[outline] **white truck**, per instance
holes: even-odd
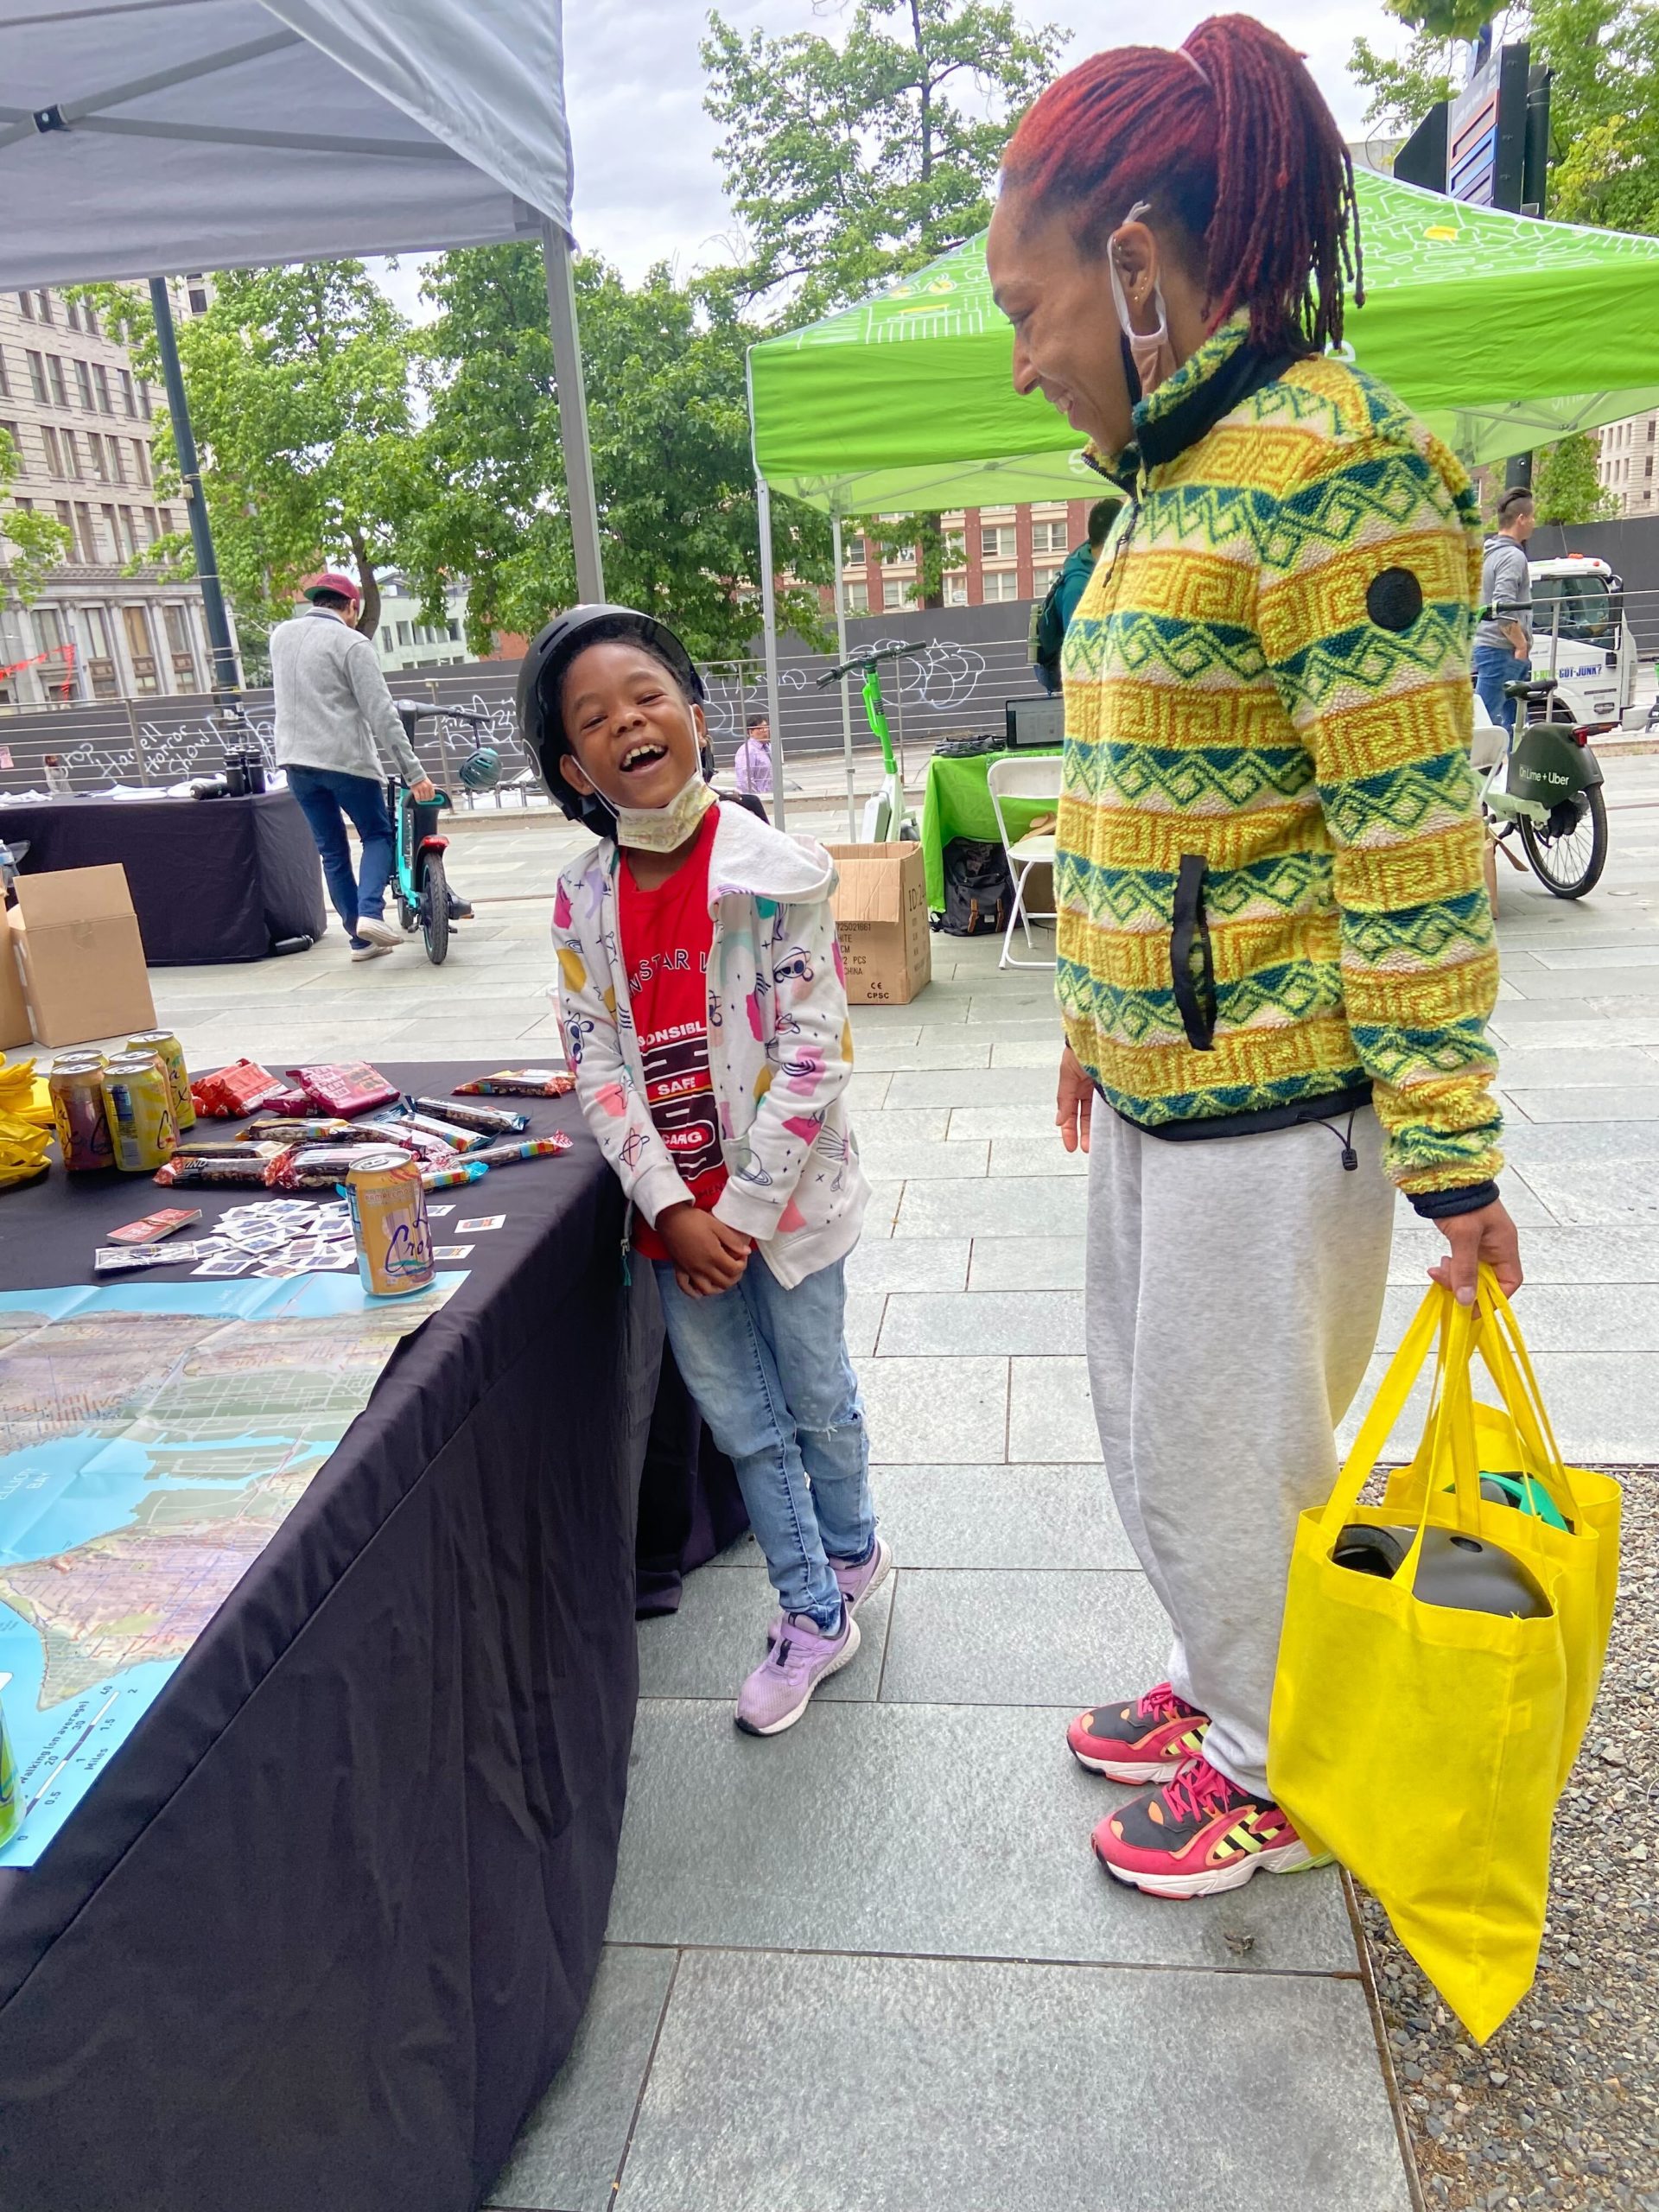
[[[1533,635],[1530,658],[1533,677],[1555,677],[1558,687],[1556,703],[1576,725],[1598,732],[1618,728],[1644,719],[1636,706],[1637,658],[1635,640],[1624,611],[1623,581],[1605,561],[1592,556],[1570,555],[1529,562]]]

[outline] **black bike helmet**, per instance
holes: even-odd
[[[583,647],[613,638],[641,644],[664,661],[690,702],[702,702],[706,696],[703,683],[687,650],[672,630],[646,613],[620,606],[593,602],[572,607],[547,625],[531,644],[522,665],[518,689],[518,730],[550,796],[569,818],[601,835],[614,835],[614,820],[600,803],[575,791],[559,771],[559,760],[570,751],[560,710],[560,689],[569,662]]]

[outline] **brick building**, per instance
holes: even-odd
[[[1091,499],[946,512],[941,524],[954,550],[945,566],[944,600],[946,606],[971,606],[1043,598],[1071,549],[1085,540]],[[849,614],[898,610],[915,605],[916,563],[912,551],[883,553],[867,538],[848,537],[843,576]],[[833,597],[826,586],[822,595],[827,610]]]
[[[126,347],[104,328],[94,311],[51,289],[0,295],[0,424],[16,449],[18,466],[0,504],[53,512],[72,533],[72,548],[31,607],[22,607],[10,586],[0,547],[0,714],[124,696],[140,700],[201,691],[211,670],[198,587],[143,565],[144,549],[187,524],[182,503],[157,500],[150,458],[157,398],[133,371]],[[175,286],[175,314],[204,313],[209,293],[201,277],[187,277]]]

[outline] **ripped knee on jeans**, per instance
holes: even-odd
[[[861,1433],[864,1427],[864,1418],[861,1406],[855,1405],[823,1425],[798,1421],[797,1437],[832,1447],[843,1435]]]

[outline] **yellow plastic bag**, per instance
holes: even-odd
[[[1475,1307],[1464,1308],[1438,1287],[1429,1294],[1394,1359],[1326,1505],[1301,1516],[1293,1557],[1270,1730],[1269,1783],[1304,1835],[1333,1852],[1382,1901],[1401,1940],[1477,2041],[1486,2041],[1531,1986],[1546,1907],[1551,1815],[1599,1678],[1616,1568],[1617,1490],[1602,1476],[1586,1484],[1560,1462],[1513,1316],[1485,1269]],[[1427,1528],[1471,1536],[1509,1553],[1529,1573],[1546,1602],[1542,1617],[1516,1618],[1420,1603],[1412,1588]],[[1436,1390],[1421,1448],[1376,1507],[1357,1499],[1440,1333]],[[1390,1580],[1335,1565],[1331,1555],[1341,1529],[1354,1523],[1414,1526],[1409,1554]],[[1568,1529],[1481,1497],[1478,1483],[1489,1444],[1545,1485]],[[1475,1407],[1468,1372],[1478,1343],[1504,1409]]]

